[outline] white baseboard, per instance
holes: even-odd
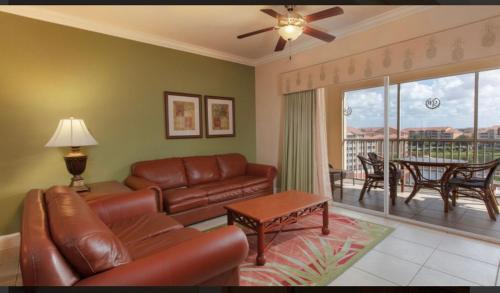
[[[18,232],[16,233],[15,233],[4,235],[0,235],[0,250],[8,249],[10,248],[19,247],[20,245],[20,233]]]

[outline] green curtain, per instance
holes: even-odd
[[[283,151],[281,177],[281,190],[297,190],[307,192],[313,192],[313,154],[314,124],[315,98],[316,93],[315,90],[311,90],[285,95],[285,124],[283,144]]]

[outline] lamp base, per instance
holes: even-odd
[[[87,186],[87,185],[83,185],[85,186],[77,187],[70,186],[70,189],[78,193],[89,192],[90,192],[90,187]]]
[[[71,189],[77,192],[88,192],[90,191],[90,187],[87,186],[84,181],[83,177],[82,177],[78,175],[71,178],[71,182],[69,186]]]
[[[72,174],[73,176],[71,180],[70,186],[74,191],[79,192],[85,192],[91,190],[87,185],[86,187],[83,177],[80,175],[85,171],[87,156],[82,153],[78,147],[72,147],[72,151],[64,157],[66,165],[68,172]]]

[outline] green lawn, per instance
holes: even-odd
[[[469,149],[469,154],[465,151],[460,152],[456,149],[452,151],[448,147],[444,150],[437,150],[439,151],[434,150],[430,151],[426,148],[425,152],[419,149],[418,154],[419,157],[427,157],[440,158],[461,160],[465,160],[471,162],[473,161],[473,151]],[[488,149],[484,151],[480,149],[477,155],[477,162],[479,163],[486,162],[500,158],[500,150],[496,150],[492,152],[492,151]],[[410,154],[415,155],[417,154],[415,147]]]

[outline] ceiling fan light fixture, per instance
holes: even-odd
[[[303,30],[304,29],[300,26],[292,25],[293,24],[289,24],[279,28],[278,32],[280,36],[284,39],[288,41],[292,41],[296,39],[302,34]]]
[[[261,9],[261,11],[277,20],[277,25],[254,31],[237,36],[238,40],[244,38],[273,30],[277,30],[280,37],[276,43],[275,52],[282,51],[285,47],[288,41],[295,41],[302,33],[329,43],[334,40],[335,36],[309,26],[308,23],[343,14],[343,10],[339,7],[335,7],[324,10],[304,16],[294,12],[294,5],[285,5],[287,12],[284,16],[272,9]]]

